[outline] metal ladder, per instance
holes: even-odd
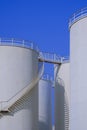
[[[59,83],[60,82],[62,86],[63,86],[65,91],[64,96],[65,100],[64,98],[64,117],[65,115],[64,120],[65,130],[69,130],[69,123],[70,113],[69,102],[69,98],[66,90],[64,86],[65,86],[63,81],[59,76],[57,80],[57,76],[56,78],[56,82]]]

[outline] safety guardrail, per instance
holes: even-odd
[[[76,22],[81,19],[85,17],[87,17],[87,7],[86,7],[82,9],[81,9],[72,15],[70,19],[69,20],[69,28]]]
[[[62,60],[60,59],[62,58],[53,53],[41,52],[40,51],[39,56],[43,59],[50,60],[54,61],[52,60],[58,61]]]
[[[41,59],[54,62],[65,63],[69,62],[69,57],[68,56],[66,57],[59,56],[54,53],[49,53],[43,52],[39,52],[39,58],[41,58]]]
[[[24,40],[20,40],[13,38],[0,38],[0,46],[14,46],[27,48],[32,49],[38,51],[39,51],[38,47],[35,45],[36,44],[31,41]]]
[[[61,57],[61,63],[66,63],[70,61],[69,57],[67,56],[63,57]]]
[[[41,79],[51,81],[53,82],[53,78],[48,74],[44,74]]]
[[[0,111],[5,110],[3,111],[7,110],[6,111],[10,109],[14,104],[14,107],[16,103],[19,99],[19,101],[23,100],[22,97],[23,99],[26,94],[27,93],[36,85],[42,76],[44,72],[44,62],[39,70],[38,75],[38,76],[33,79],[30,84],[29,84],[23,88],[10,98],[6,101],[1,101],[0,104]]]
[[[69,58],[59,56],[54,53],[52,53],[40,52],[39,51],[38,46],[36,46],[33,42],[25,40],[20,40],[13,38],[0,38],[0,46],[11,46],[22,47],[32,49],[37,51],[38,52],[39,52],[39,57],[40,58],[47,60],[49,60],[57,62],[62,62],[60,63],[64,62],[68,62]]]

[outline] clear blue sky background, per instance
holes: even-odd
[[[87,6],[87,0],[0,0],[0,36],[3,37],[11,37],[25,39],[34,41],[39,47],[42,51],[50,52],[54,52],[60,55],[64,55],[65,56],[69,55],[69,38],[68,21],[70,17],[73,13],[79,9],[84,7]]]
[[[79,9],[87,6],[87,0],[0,0],[0,37],[6,37],[22,39],[34,41],[42,51],[49,52],[54,52],[59,55],[66,56],[70,55],[69,54],[69,35],[68,22],[71,15]],[[48,72],[51,73],[51,71],[50,71],[52,67],[47,67]]]

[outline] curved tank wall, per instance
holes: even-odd
[[[51,90],[52,82],[50,80],[42,79],[41,79],[39,83],[39,130],[52,130],[52,120],[51,117],[52,119],[51,114]]]
[[[57,79],[55,85],[55,130],[69,130],[69,107],[70,103],[69,105],[70,90],[70,63],[64,63],[66,64],[62,64],[59,68],[57,76]]]
[[[34,50],[20,47],[10,46],[0,46],[0,91],[0,102],[9,100],[12,97],[18,92],[31,83],[34,78],[38,75],[38,53],[35,51]],[[14,108],[13,115],[5,116],[3,116],[0,120],[0,129],[3,130],[38,130],[38,85],[36,85],[35,88],[32,89],[29,95],[27,95],[27,99],[17,108]]]
[[[84,18],[81,19],[76,22],[74,22],[70,29],[70,51],[71,67],[71,111],[70,126],[71,130],[86,130],[87,128],[87,13],[86,13]],[[87,9],[86,10],[87,12]]]

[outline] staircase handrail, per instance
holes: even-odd
[[[13,96],[6,101],[2,101],[0,102],[1,106],[1,112],[3,110],[7,110],[18,100],[22,98],[22,96],[26,94],[26,93],[31,91],[38,82],[42,76],[44,71],[44,64],[43,62],[41,69],[39,71],[38,76],[35,77],[31,82],[31,83],[26,86],[19,91]]]

